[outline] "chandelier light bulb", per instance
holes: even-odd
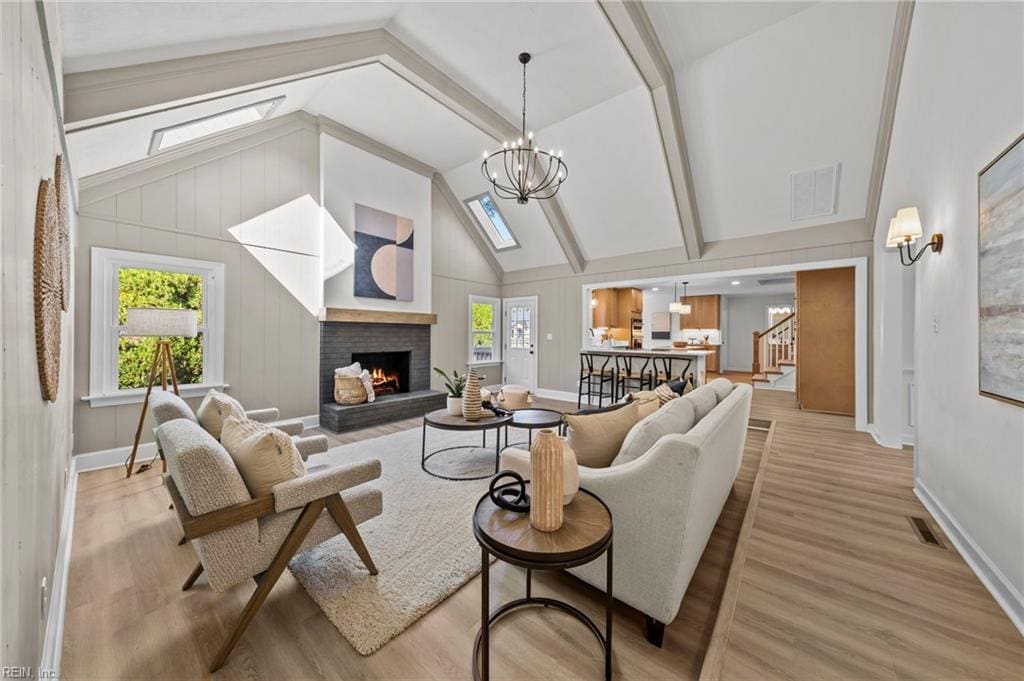
[[[508,143],[507,141],[503,141],[502,145],[503,147],[503,149],[508,149]]]
[[[533,133],[532,131],[528,133],[528,139],[531,140],[533,139]]]
[[[557,155],[559,159],[563,157],[563,151],[561,150],[559,150]]]

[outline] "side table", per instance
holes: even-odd
[[[541,532],[530,526],[529,515],[498,508],[486,494],[478,501],[473,518],[473,532],[481,548],[481,627],[475,639],[473,657],[473,674],[475,681],[489,681],[490,627],[505,615],[519,608],[534,606],[553,607],[569,613],[588,627],[603,648],[605,661],[605,681],[610,681],[612,673],[613,563],[612,543],[613,527],[611,514],[606,505],[593,493],[580,489],[573,501],[564,507],[564,525],[556,532]],[[532,571],[537,570],[563,570],[593,561],[606,554],[606,595],[605,632],[601,632],[597,625],[577,608],[563,601],[532,595]],[[526,596],[507,602],[491,612],[489,601],[489,579],[490,559],[492,555],[503,561],[526,569]]]

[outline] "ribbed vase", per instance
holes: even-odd
[[[482,405],[480,380],[474,369],[470,369],[465,386],[463,390],[462,407],[462,414],[465,419],[469,421],[476,421],[482,419]]]
[[[564,483],[563,452],[562,443],[552,430],[546,429],[540,431],[530,450],[531,470],[531,487],[530,522],[535,529],[546,532],[558,531],[563,523],[563,505]]]

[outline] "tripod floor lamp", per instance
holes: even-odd
[[[127,312],[126,327],[124,335],[130,337],[158,337],[156,348],[151,364],[148,383],[130,456],[127,465],[127,478],[132,475],[150,398],[154,385],[159,378],[163,390],[167,390],[169,381],[175,394],[179,394],[172,350],[168,338],[177,337],[196,337],[198,332],[198,316],[196,310],[142,308],[129,308]]]

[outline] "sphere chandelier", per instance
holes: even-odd
[[[532,57],[529,53],[523,52],[517,57],[523,68],[523,96],[521,137],[511,142],[503,142],[502,149],[494,152],[484,152],[481,171],[493,187],[496,196],[507,199],[515,198],[518,204],[526,204],[530,198],[549,199],[555,195],[569,172],[562,158],[562,151],[546,151],[540,148],[532,133],[526,131],[526,67]]]

